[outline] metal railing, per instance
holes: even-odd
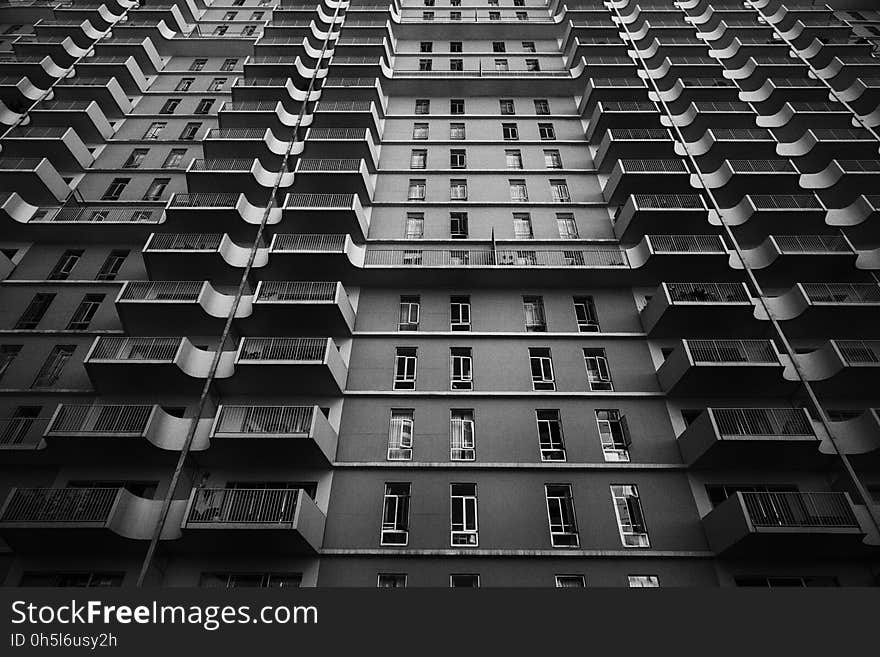
[[[853,253],[852,249],[844,236],[810,235],[774,235],[773,239],[776,243],[781,253],[824,253],[828,252]]]
[[[0,418],[0,446],[19,445],[33,445],[39,442],[41,438],[43,428],[48,421],[48,418],[38,417],[31,417],[15,416],[17,417]]]
[[[221,129],[215,128],[208,131],[206,139],[263,139],[267,130],[254,128],[250,129]]]
[[[507,249],[496,250],[484,249],[413,249],[399,250],[371,249],[366,252],[365,266],[477,267],[498,266],[523,267],[628,267],[628,261],[625,253],[617,249],[607,249],[583,249],[561,250]]]
[[[77,111],[86,109],[96,101],[90,100],[43,100],[34,109],[34,111],[44,110],[57,111]]]
[[[23,522],[46,523],[67,522],[71,523],[90,522],[106,522],[109,518],[113,506],[122,489],[118,488],[13,488],[0,522]]]
[[[313,301],[334,301],[336,296],[337,282],[304,282],[282,281],[262,281],[256,301],[263,302],[290,302]]]
[[[169,207],[235,207],[239,200],[241,194],[235,193],[176,193],[172,196]]]
[[[801,194],[799,195],[748,195],[748,198],[757,210],[791,210],[814,209],[824,209],[817,196],[813,194]]]
[[[101,336],[98,339],[89,360],[130,361],[173,361],[176,354],[181,344],[181,339],[170,337],[156,337],[158,338]]]
[[[71,127],[47,127],[25,126],[20,126],[12,129],[7,137],[10,138],[61,138]]]
[[[322,112],[328,112],[332,111],[339,112],[359,112],[370,111],[372,105],[371,101],[322,101],[316,106],[315,111]]]
[[[125,284],[120,299],[122,301],[182,301],[193,302],[197,301],[205,285],[205,281],[130,281]]]
[[[177,250],[182,251],[215,251],[221,246],[223,234],[206,234],[156,233],[151,236],[143,251]]]
[[[36,223],[159,223],[162,215],[162,209],[154,206],[130,206],[122,207],[106,206],[104,207],[67,207],[59,208],[57,212],[50,212],[43,216],[34,218],[30,221]]]
[[[326,127],[324,128],[311,128],[308,135],[308,139],[315,140],[365,140],[368,128],[334,128]]]
[[[231,434],[236,436],[259,435],[306,435],[310,433],[314,411],[314,407],[310,406],[231,406],[223,405],[220,411],[213,435],[222,434]]]
[[[244,338],[241,344],[238,361],[288,361],[311,362],[322,362],[326,354],[327,346],[327,339],[323,338]]]
[[[0,170],[29,170],[36,169],[43,160],[42,158],[12,158],[0,157]]]
[[[622,171],[630,173],[688,173],[688,169],[684,161],[680,159],[623,159],[618,161],[618,165]]]
[[[815,431],[806,410],[801,408],[711,408],[707,410],[714,419],[720,435],[726,437],[734,436],[743,437],[791,436],[815,436]]]
[[[727,160],[728,165],[733,172],[738,173],[797,173],[797,170],[789,160],[761,160],[737,159],[735,160]]]
[[[254,165],[254,159],[250,158],[214,158],[210,159],[195,159],[192,161],[191,170],[196,171],[246,171],[250,172]]]
[[[705,205],[699,195],[695,194],[636,194],[632,196],[637,207],[643,209],[705,209]]]
[[[362,160],[351,158],[345,159],[300,159],[297,164],[296,171],[305,172],[346,171],[359,171]]]
[[[716,283],[711,282],[707,283],[664,283],[670,298],[673,302],[714,303],[729,303],[750,302],[751,300],[743,283]]]
[[[773,344],[770,340],[684,340],[685,344],[690,352],[694,362],[705,363],[779,363],[779,358]]]
[[[271,252],[309,252],[313,251],[322,252],[345,252],[346,234],[275,234],[272,245]]]
[[[628,78],[622,77],[620,78],[592,78],[588,84],[593,88],[608,87],[614,88],[623,87],[632,87],[637,88],[645,86],[643,81],[639,78]]]
[[[727,253],[722,238],[718,235],[650,235],[646,236],[654,253],[683,253],[690,252],[713,253]]]
[[[47,429],[47,434],[74,435],[117,434],[127,434],[140,435],[145,431],[153,409],[153,405],[105,404],[61,404]]]
[[[228,523],[265,524],[290,523],[294,520],[300,490],[296,489],[242,488],[197,488],[193,493],[192,502],[186,524]]]
[[[325,79],[324,87],[376,87],[376,79],[368,77],[329,77]]]
[[[812,493],[790,492],[740,492],[744,504],[750,520],[756,527],[858,528],[859,524],[847,496],[843,493],[832,492]]]
[[[613,141],[654,141],[658,140],[667,141],[671,141],[670,133],[666,129],[638,128],[613,128],[608,130],[608,134]]]
[[[880,364],[880,341],[835,340],[834,343],[841,354],[847,365],[862,364],[869,364],[871,365]]]
[[[848,173],[876,173],[880,172],[880,160],[836,160],[837,163],[841,170]]]
[[[650,101],[601,101],[598,105],[601,112],[658,112],[656,105]]]
[[[287,196],[285,208],[333,208],[348,209],[352,208],[356,194],[316,194],[292,193]]]
[[[874,284],[818,283],[802,283],[801,285],[807,298],[813,303],[856,304],[873,304],[880,303],[880,285]]]

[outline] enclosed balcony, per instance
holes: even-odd
[[[743,252],[743,256],[753,269],[760,281],[772,286],[784,286],[809,277],[816,271],[823,271],[823,276],[833,281],[851,281],[857,276],[861,277],[855,268],[857,253],[848,239],[842,234],[836,235],[771,235],[761,245]]]
[[[262,455],[274,458],[295,459],[298,464],[319,465],[326,466],[336,458],[337,433],[318,406],[263,406],[222,404],[219,409],[211,431],[211,454],[221,453],[225,455],[254,453],[255,449]]]
[[[695,326],[699,326],[702,334],[719,337],[752,336],[760,335],[767,328],[755,320],[755,304],[744,283],[709,283],[662,283],[641,313],[641,320],[646,332],[653,337],[671,337],[685,335]]]
[[[845,492],[736,492],[703,518],[703,526],[711,548],[717,553],[729,558],[749,556],[763,557],[769,553],[786,554],[839,556],[862,549],[862,541],[866,533],[860,524],[851,500]]]
[[[258,283],[253,299],[253,311],[250,317],[240,322],[244,330],[250,335],[263,335],[270,334],[296,336],[313,334],[317,331],[333,335],[350,335],[354,327],[355,314],[344,287],[338,282],[303,282],[262,280]]]
[[[369,204],[374,194],[374,181],[365,160],[353,158],[343,159],[316,159],[302,158],[297,161],[295,172],[296,188],[300,193],[315,194],[355,194],[359,197],[362,204]]]
[[[771,340],[682,340],[658,369],[657,375],[662,389],[672,395],[691,395],[708,396],[730,394],[741,396],[784,394],[793,389],[793,384],[783,378],[784,365],[781,356]]]
[[[609,203],[620,204],[629,196],[636,193],[672,193],[687,194],[693,190],[690,173],[684,159],[655,159],[617,160],[603,188],[603,195]]]
[[[761,467],[782,466],[788,468],[816,466],[821,458],[819,451],[819,439],[809,414],[802,408],[707,408],[692,422],[677,439],[685,462],[692,466],[709,468],[742,465],[748,464]]]
[[[682,234],[699,234],[708,228],[708,209],[704,200],[698,193],[688,194],[634,194],[618,209],[613,219],[615,235],[624,243],[636,243],[647,234],[666,230]]]
[[[795,356],[806,379],[810,381],[817,395],[835,398],[854,396],[863,397],[866,391],[877,389],[880,384],[880,340],[830,340],[821,347],[806,353],[799,353]]]
[[[776,319],[781,322],[786,334],[793,338],[816,338],[832,335],[844,338],[869,338],[877,335],[877,327],[880,322],[880,285],[873,283],[864,284],[834,283],[797,283],[793,288],[779,296],[767,299],[767,303]]]
[[[358,195],[354,193],[347,194],[341,193],[316,194],[304,193],[291,193],[286,196],[283,206],[283,215],[284,219],[295,223],[297,230],[319,234],[348,234],[357,243],[363,243],[369,230],[370,208],[364,208]]]
[[[205,552],[222,552],[239,553],[243,551],[280,552],[287,554],[315,554],[322,546],[325,521],[325,515],[303,490],[280,488],[194,488],[182,524],[183,537],[176,548]]]
[[[248,337],[242,339],[235,357],[235,376],[221,383],[221,388],[227,392],[251,393],[255,391],[270,392],[278,394],[340,395],[345,388],[348,368],[332,338],[260,338]]]

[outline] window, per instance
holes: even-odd
[[[380,541],[382,545],[406,546],[408,542],[409,516],[409,506],[411,485],[407,483],[386,483],[383,504],[383,515]]]
[[[545,484],[545,493],[548,512],[551,546],[556,547],[579,547],[579,539],[574,506],[570,484]]]
[[[77,345],[55,345],[38,373],[31,387],[36,388],[45,387],[49,387],[55,384],[60,377],[67,361],[72,357]]]
[[[18,330],[30,330],[36,328],[48,309],[55,297],[55,293],[36,293],[19,319],[14,328]]]
[[[493,52],[498,53],[506,53],[506,47],[504,42],[492,42],[492,48]]]
[[[535,42],[531,41],[523,41],[521,43],[522,47],[525,52],[534,53],[536,52]]]
[[[199,71],[203,70],[208,60],[205,58],[197,58],[191,63],[189,71]]]
[[[258,573],[214,572],[207,572],[201,574],[199,586],[205,588],[296,588],[301,587],[302,573]]]
[[[432,11],[425,11],[422,13],[422,17],[424,21],[433,21],[434,19],[434,12]]]
[[[517,21],[528,21],[528,13],[526,12],[515,12],[515,16]]]
[[[500,21],[501,17],[501,13],[496,11],[490,11],[489,14],[489,20],[492,21]]]
[[[450,123],[450,140],[465,140],[466,138],[465,123]]]
[[[414,123],[413,130],[413,140],[427,140],[429,133],[429,128],[427,123]]]
[[[426,115],[430,113],[430,99],[416,99],[415,104],[415,114]]]
[[[515,115],[515,105],[513,99],[499,99],[500,113],[503,115]]]
[[[549,101],[545,99],[535,99],[534,102],[535,114],[540,115],[549,115],[550,113]]]
[[[537,391],[542,390],[550,391],[555,390],[555,383],[550,348],[529,348],[530,365],[533,389]]]
[[[555,575],[555,582],[556,588],[582,588],[586,587],[584,575]]]
[[[553,124],[547,123],[539,123],[538,125],[540,140],[556,140],[555,130]]]
[[[468,214],[463,212],[452,212],[450,215],[450,235],[452,239],[466,239],[468,236]]]
[[[465,546],[474,547],[478,546],[478,528],[476,484],[455,483],[450,485],[450,497],[451,533],[450,537],[452,546]]]
[[[450,167],[454,169],[463,169],[467,167],[467,162],[466,151],[463,149],[450,149]]]
[[[131,179],[129,178],[114,178],[103,195],[101,200],[118,200],[121,196],[125,188]]]
[[[633,485],[611,485],[611,493],[620,533],[621,540],[624,547],[646,547],[650,546],[637,486]]]
[[[433,42],[427,41],[421,41],[420,44],[420,52],[425,53],[429,53],[433,52]]]
[[[48,280],[65,280],[69,278],[70,274],[84,252],[83,250],[66,250],[54,267],[48,277]]]
[[[454,41],[450,43],[449,48],[450,52],[455,53],[459,53],[463,52],[463,45],[461,41]]]
[[[377,586],[379,588],[405,588],[407,585],[407,575],[400,573],[378,573]]]
[[[180,140],[184,140],[191,141],[195,139],[203,123],[197,122],[188,122],[185,126],[179,137]]]
[[[574,308],[579,332],[599,332],[600,328],[593,298],[588,296],[573,297]]]
[[[517,124],[513,123],[502,123],[502,135],[504,140],[519,140],[518,128]]]
[[[450,587],[455,588],[480,588],[480,576],[477,574],[452,574],[450,577]]]
[[[398,460],[407,461],[412,459],[414,424],[414,409],[392,409],[391,413],[387,456],[387,460]]]
[[[131,151],[129,156],[123,164],[123,168],[139,168],[145,159],[150,149],[142,148],[136,148]]]
[[[525,0],[514,0],[513,2],[513,6],[516,7],[524,7],[525,5]]]
[[[23,345],[15,345],[5,344],[0,346],[0,380],[2,378],[12,363],[20,352]]]
[[[597,409],[595,413],[599,434],[604,456],[606,462],[629,462],[630,458],[628,450],[631,442],[625,416],[622,415],[618,409]]]
[[[414,149],[411,151],[410,168],[413,169],[425,169],[427,160],[427,149]]]
[[[533,234],[531,218],[529,213],[513,213],[513,219],[514,235],[516,239],[533,239]]]
[[[831,576],[749,576],[747,577],[735,577],[734,581],[737,587],[764,587],[771,588],[794,587],[837,587],[839,584],[836,577]]]
[[[238,63],[238,58],[226,58],[220,68],[220,70],[225,71],[233,71]]]
[[[426,183],[425,179],[412,179],[409,181],[408,194],[408,200],[413,201],[424,201],[426,197]]]
[[[427,58],[423,58],[419,60],[419,69],[417,70],[424,71],[432,71],[432,60]]]
[[[450,22],[451,21],[460,21],[462,17],[462,15],[460,11],[451,11],[449,15]]]
[[[525,179],[517,179],[515,180],[509,180],[510,197],[512,202],[528,202],[528,194]]]
[[[167,124],[166,122],[152,122],[144,134],[143,137],[144,140],[157,140],[161,132],[163,131]]]
[[[220,91],[227,82],[227,78],[223,77],[219,77],[212,80],[208,87],[208,91]]]
[[[222,20],[234,20],[237,15],[238,12],[234,11],[230,11],[225,13]]]
[[[116,277],[124,261],[129,254],[129,250],[113,250],[103,264],[96,277],[96,280],[115,280]]]
[[[219,25],[214,27],[212,34],[214,36],[220,36],[225,35],[228,30],[228,25]]]
[[[468,195],[467,184],[467,179],[450,179],[450,200],[462,201],[467,200]]]
[[[471,331],[471,306],[469,296],[452,296],[450,299],[450,331]]]
[[[505,161],[507,169],[523,169],[523,164],[521,152],[519,149],[505,149]]]
[[[80,331],[86,330],[104,299],[106,295],[100,294],[86,294],[72,316],[66,330]]]
[[[566,462],[566,453],[560,415],[559,410],[537,410],[536,414],[541,460],[545,462]]]
[[[262,20],[264,15],[264,11],[256,11],[252,12],[249,20]]]
[[[411,390],[415,389],[417,362],[416,348],[408,348],[399,347],[396,349],[395,364],[395,372],[393,384],[393,390]]]
[[[176,110],[180,103],[182,99],[178,98],[169,98],[160,109],[160,114],[173,114]]]
[[[450,114],[455,115],[463,115],[465,112],[465,103],[463,99],[450,99]]]
[[[172,149],[169,153],[162,165],[162,168],[180,168],[182,165],[184,157],[187,151],[186,149]]]
[[[504,72],[509,71],[509,64],[507,58],[494,59],[495,70],[499,72]]]
[[[543,300],[542,296],[523,296],[523,304],[525,320],[525,330],[529,332],[546,332],[547,328]]]
[[[659,578],[654,575],[628,575],[628,584],[629,588],[659,588]]]
[[[185,77],[180,79],[175,89],[177,91],[188,91],[192,85],[196,78],[189,77]]]
[[[475,429],[474,414],[472,409],[452,409],[450,415],[450,457],[452,461],[473,461],[475,457]]]
[[[551,149],[545,149],[544,154],[545,166],[549,169],[559,169],[563,168],[560,152],[559,150]]]
[[[525,60],[526,70],[529,71],[540,71],[540,65],[538,59],[529,58]]]
[[[419,239],[423,237],[424,223],[424,215],[421,213],[408,213],[407,216],[405,226],[405,239]]]
[[[152,182],[143,196],[143,200],[152,201],[160,200],[165,190],[170,182],[170,178],[155,178]]]
[[[595,391],[613,391],[613,385],[607,360],[604,348],[584,348],[583,351],[588,380],[590,390]]]
[[[25,571],[19,583],[19,587],[49,587],[82,588],[122,587],[124,573],[120,572],[49,572]]]
[[[463,59],[449,59],[449,71],[464,71],[463,63]]]
[[[577,239],[579,236],[575,219],[572,213],[556,213],[557,227],[560,239]]]
[[[417,331],[419,326],[420,296],[401,296],[399,304],[399,316],[398,331]]]
[[[213,106],[215,101],[211,98],[202,98],[198,103],[195,109],[194,114],[208,114]]]
[[[571,202],[571,198],[569,188],[566,180],[560,179],[549,180],[551,191],[551,195],[554,202],[561,203],[567,203]]]
[[[241,31],[241,36],[251,36],[255,34],[257,25],[250,24],[243,27]]]
[[[450,349],[450,386],[451,390],[473,390],[472,352],[470,348],[457,347]]]

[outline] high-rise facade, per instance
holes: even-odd
[[[872,585],[880,578],[880,199],[880,60],[872,56],[871,17],[855,28],[826,5],[775,0],[393,0],[389,2],[314,0],[25,0],[0,3],[0,276],[0,576],[6,585],[317,586],[595,586]]]

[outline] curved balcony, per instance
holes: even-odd
[[[796,355],[801,370],[819,395],[838,398],[850,395],[857,397],[864,396],[865,391],[876,389],[880,382],[880,340],[830,340],[821,347],[811,352]]]
[[[688,141],[696,141],[704,135],[709,129],[734,128],[755,128],[755,114],[750,105],[739,101],[719,101],[694,101],[682,113],[669,117],[665,116],[661,117],[661,124],[671,128],[673,121]]]
[[[94,163],[94,157],[73,128],[21,126],[12,129],[5,137],[3,152],[7,157],[24,158],[47,157],[53,166],[64,171],[86,169]]]
[[[815,338],[833,335],[845,338],[869,338],[877,335],[876,327],[880,321],[880,285],[875,283],[865,284],[831,283],[797,283],[793,288],[778,297],[767,299],[767,303],[774,317],[781,322],[787,336],[795,338]]]
[[[596,104],[588,122],[586,136],[588,141],[593,144],[599,143],[609,128],[658,128],[660,123],[660,113],[655,103],[646,100],[624,101],[603,101]]]
[[[39,127],[61,127],[74,129],[84,142],[88,143],[101,142],[108,140],[113,134],[114,130],[97,102],[85,100],[47,100],[41,102],[29,112],[34,126]]]
[[[97,102],[105,116],[118,119],[124,117],[132,112],[133,107],[125,91],[114,77],[106,76],[96,76],[77,75],[73,77],[59,80],[55,87],[55,97],[59,100],[81,100]]]
[[[848,236],[859,242],[876,243],[880,238],[880,195],[870,195],[862,194],[848,206],[829,210],[827,214],[827,224],[835,229],[843,229]]]
[[[236,244],[227,235],[219,233],[152,233],[145,244],[142,256],[151,279],[166,280],[175,280],[197,271],[205,275],[208,280],[230,285],[240,282],[243,268],[247,265],[250,254],[250,248]],[[253,265],[256,270],[264,266],[268,261],[268,248],[258,248]]]
[[[249,318],[240,322],[243,331],[250,335],[262,335],[271,334],[291,336],[313,334],[318,331],[333,335],[350,335],[354,328],[355,314],[345,289],[340,282],[301,282],[260,280],[253,296],[253,311]]]
[[[880,449],[880,409],[876,408],[865,409],[861,415],[850,419],[831,423],[831,432],[836,438],[836,447],[847,454],[868,454]],[[821,453],[835,455],[837,451],[830,441],[824,441],[820,448]]]
[[[679,115],[686,111],[691,104],[697,102],[724,101],[731,102],[739,99],[738,88],[734,82],[719,76],[717,77],[689,77],[676,79],[669,89],[658,92],[651,91],[648,96],[653,100],[663,99],[669,107],[670,111],[673,115]]]
[[[121,57],[134,57],[141,69],[148,75],[155,75],[164,68],[164,61],[150,37],[128,37],[118,36],[103,39],[95,43],[94,48],[96,56]]]
[[[821,458],[819,451],[820,440],[808,412],[802,408],[707,408],[692,422],[677,439],[685,462],[692,466],[702,468],[731,467],[746,464],[763,467],[783,466],[789,468],[816,466]]]
[[[34,205],[51,205],[64,200],[69,196],[72,190],[47,158],[28,158],[0,157],[0,192],[16,192],[28,202]]]
[[[630,243],[639,241],[647,234],[663,229],[683,234],[697,234],[707,229],[709,212],[704,199],[697,193],[681,194],[664,194],[634,194],[619,208],[613,219],[615,235],[623,242]]]
[[[596,166],[601,173],[609,173],[618,160],[639,157],[654,159],[670,158],[675,156],[674,141],[668,130],[663,128],[622,129],[612,128],[607,130],[598,147],[594,160]]]
[[[219,159],[193,159],[186,171],[188,187],[194,193],[213,193],[216,189],[230,188],[242,190],[247,198],[259,202],[266,198],[279,176],[279,171],[271,170],[263,166],[260,160],[249,158],[223,158]],[[288,187],[293,183],[294,173],[285,171],[281,176],[281,188]]]
[[[237,192],[227,193],[176,193],[170,199],[165,209],[166,219],[162,227],[169,231],[206,234],[226,233],[233,240],[253,240],[266,210],[265,206],[253,204],[245,195]],[[281,208],[270,208],[267,223],[267,229],[272,230],[281,220]],[[264,189],[264,196],[269,192]]]
[[[702,277],[708,280],[738,280],[742,278],[729,266],[730,254],[722,238],[718,235],[646,235],[638,245],[627,250],[630,263],[652,282],[694,276]]]
[[[375,173],[379,158],[378,147],[367,127],[357,128],[310,128],[305,137],[306,142],[304,155],[310,158],[319,159],[329,159],[349,157],[360,158],[366,163],[370,173]]]
[[[806,232],[813,234],[837,234],[839,230],[826,224],[825,220],[828,210],[815,193],[782,194],[747,195],[735,206],[724,211],[725,222],[732,228],[738,238],[752,245],[760,244],[772,234],[798,234]],[[721,223],[717,219],[714,223]]]
[[[133,56],[117,55],[94,56],[83,57],[76,65],[76,74],[83,74],[87,77],[107,77],[115,79],[125,92],[131,96],[140,95],[148,88],[149,82],[137,61]]]
[[[769,130],[756,128],[717,128],[708,130],[698,140],[688,143],[686,152],[682,145],[676,144],[676,151],[678,155],[692,154],[700,159],[700,166],[703,171],[712,171],[721,168],[725,161],[764,161],[776,158],[777,141]]]
[[[770,235],[761,245],[743,252],[744,259],[750,264],[759,280],[771,286],[791,285],[794,281],[806,279],[816,271],[820,271],[832,281],[849,281],[859,274],[855,267],[858,254],[845,235],[837,235]],[[740,267],[739,262],[731,262],[732,267]]]
[[[807,77],[774,77],[763,81],[757,88],[744,90],[739,93],[739,101],[755,103],[760,114],[765,115],[773,115],[779,112],[788,102],[821,102],[828,98],[828,90],[821,81]]]
[[[348,234],[290,234],[276,233],[273,238],[269,250],[269,262],[261,274],[264,279],[295,281],[305,276],[318,278],[345,281],[350,279],[352,271],[363,264],[363,248],[355,246]]]
[[[744,283],[662,283],[640,314],[645,331],[653,337],[672,337],[684,335],[694,326],[699,326],[702,334],[715,337],[754,336],[760,335],[767,328],[755,321],[756,306]]]
[[[880,182],[880,159],[859,160],[851,159],[835,159],[825,169],[817,173],[809,174],[803,174],[800,179],[801,186],[805,189],[815,189],[819,195],[825,197],[829,202],[833,199],[836,204],[848,204],[854,201],[866,190],[875,188]]]
[[[333,100],[325,99],[317,104],[314,111],[313,128],[369,128],[375,141],[381,139],[384,123],[381,113],[381,106],[372,100]]]
[[[375,191],[375,182],[364,159],[349,158],[343,159],[318,159],[300,158],[297,162],[294,172],[298,192],[309,194],[333,194],[337,193],[358,195],[362,204],[369,204]]]
[[[787,101],[780,110],[774,114],[757,116],[756,121],[758,126],[772,129],[777,138],[783,142],[793,141],[801,138],[806,130],[813,126],[819,125],[826,129],[847,129],[853,127],[853,118],[851,112],[841,103],[826,101]]]
[[[695,187],[703,185],[711,189],[722,205],[731,206],[740,202],[746,194],[753,192],[766,193],[796,194],[801,191],[801,174],[791,161],[786,159],[776,159],[760,160],[756,159],[736,160],[723,160],[722,165],[716,171],[692,176],[692,183]]]
[[[617,160],[603,188],[603,195],[609,203],[621,204],[630,194],[645,193],[674,193],[687,194],[693,190],[690,173],[684,159],[655,159]]]
[[[662,389],[669,394],[687,396],[692,395],[707,396],[730,394],[740,396],[785,394],[793,389],[793,384],[783,378],[784,365],[782,359],[773,342],[769,340],[682,340],[658,369],[657,375]]]
[[[283,219],[295,222],[297,229],[306,232],[312,232],[316,234],[337,233],[350,235],[355,242],[364,243],[369,227],[370,210],[363,207],[357,194],[330,193],[326,194],[290,193],[285,198],[283,206]]]

